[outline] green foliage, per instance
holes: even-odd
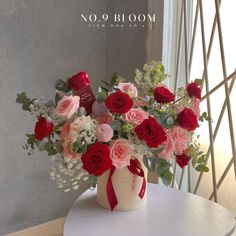
[[[167,74],[165,74],[165,70],[164,66],[160,63],[155,61],[152,61],[144,65],[143,70],[145,71],[141,72],[141,71],[137,69],[136,72],[135,80],[137,88],[140,90],[140,95],[146,96],[148,95],[152,95],[153,91],[153,90],[156,86],[167,78]]]
[[[157,175],[158,176],[160,177],[164,185],[165,184],[166,186],[170,185],[173,177],[173,173],[170,170],[171,164],[166,160],[158,158],[157,161],[157,165],[156,169]]]
[[[36,99],[29,99],[31,98],[27,97],[26,92],[21,92],[23,93],[17,94],[16,103],[18,103],[22,105],[22,109],[25,111],[31,111],[30,109],[30,105],[32,105]]]
[[[202,86],[203,80],[201,79],[195,79],[194,83],[195,82],[199,85],[197,86]]]
[[[68,85],[67,81],[61,80],[63,79],[58,79],[55,84],[55,87],[58,91],[67,92],[71,91],[71,89]]]
[[[204,120],[208,121],[212,121],[210,117],[207,112],[203,112],[201,116],[200,115],[199,119],[202,123]]]
[[[124,82],[125,82],[125,79],[117,74],[118,73],[114,73],[112,76],[111,80],[110,81],[112,87],[114,88],[115,85],[116,87],[119,83]]]
[[[132,132],[133,128],[134,127],[130,124],[128,123],[126,123],[122,125],[122,132],[128,134]]]
[[[143,162],[146,167],[149,171],[154,172],[156,168],[156,158],[149,158],[145,156],[143,158]]]
[[[39,140],[36,139],[34,134],[26,134],[27,139],[26,143],[23,147],[24,150],[27,150],[29,156],[30,155],[31,155],[35,149],[37,147],[39,151],[46,151],[48,155],[48,156],[52,156],[58,153],[62,153],[62,147],[60,143],[60,141],[55,141],[54,143],[50,137],[47,138],[49,139]]]
[[[121,131],[121,127],[122,121],[118,120],[113,120],[111,124],[112,129],[116,131]]]
[[[85,153],[87,150],[87,145],[86,143],[82,144],[82,142],[78,140],[77,141],[71,144],[70,148],[72,152],[77,153]]]
[[[47,151],[48,156],[52,156],[58,153],[57,149],[55,148],[54,143],[50,139],[49,137],[48,142],[45,143],[43,147],[44,150]]]
[[[173,173],[170,171],[171,165],[168,161],[163,159],[154,157],[150,158],[148,158],[144,156],[143,160],[144,164],[147,168],[148,170],[152,172],[156,172],[157,176],[157,177],[161,178],[162,182],[167,186],[170,185],[173,177]]]
[[[199,172],[209,172],[209,168],[204,164],[199,164],[201,165],[196,166],[195,170]]]
[[[104,102],[108,94],[107,90],[103,89],[105,88],[100,87],[100,92],[99,90],[98,94],[96,98],[97,102],[101,103]]]
[[[200,144],[196,142],[193,142],[189,147],[187,153],[192,159],[192,165],[195,169],[197,171],[202,172],[208,172],[209,170],[210,169],[206,166],[207,164],[207,158],[206,154],[203,153],[200,149]]]
[[[112,75],[111,82],[112,87],[113,86],[118,85],[119,81],[119,75],[118,77],[117,73],[115,73]]]
[[[34,152],[33,151],[35,148],[36,141],[35,136],[34,134],[26,134],[27,139],[26,142],[26,143],[23,147],[24,150],[26,150],[28,155],[30,155]]]
[[[106,81],[102,81],[104,85],[99,87],[99,89],[98,94],[96,98],[97,102],[101,103],[104,102],[110,91],[111,92],[115,90],[119,90],[118,89],[114,87],[116,86],[121,82],[125,81],[126,80],[121,77],[116,74],[118,73],[114,73],[111,79],[110,83],[109,83]]]
[[[26,134],[27,139],[27,143],[31,149],[34,149],[34,146],[36,142],[36,139],[34,134]]]
[[[170,111],[168,112],[169,111],[162,113],[158,115],[156,115],[156,116],[158,120],[159,125],[160,124],[165,128],[170,128],[174,126],[176,122],[176,114],[174,114],[174,113]]]

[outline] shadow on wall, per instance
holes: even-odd
[[[34,126],[34,121],[28,122],[29,116],[21,111],[20,107],[15,102],[16,92],[27,91],[31,97],[38,97],[42,95],[47,99],[54,93],[54,81],[59,78],[65,78],[81,70],[86,70],[93,82],[93,88],[97,89],[99,81],[106,79],[115,71],[128,78],[133,78],[135,68],[143,65],[146,60],[146,30],[130,29],[120,30],[112,29],[90,28],[82,22],[80,16],[80,12],[92,12],[98,14],[106,12],[113,14],[116,10],[126,13],[147,11],[147,2],[139,0],[129,0],[122,3],[117,0],[112,1],[96,0],[54,0],[46,1],[34,0],[0,0],[0,105],[1,111],[0,122],[2,126],[0,138],[0,147],[1,151],[0,158],[0,235],[8,233],[53,219],[65,216],[72,203],[78,196],[77,192],[65,194],[56,188],[54,183],[48,178],[49,162],[44,154],[36,152],[29,158],[21,147],[25,143],[24,133],[30,132]]]

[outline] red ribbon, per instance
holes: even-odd
[[[116,196],[113,186],[112,181],[112,175],[113,175],[116,168],[112,165],[110,169],[110,171],[107,184],[106,188],[108,200],[110,205],[111,210],[113,210],[115,206],[116,206],[118,202]]]
[[[135,175],[137,175],[143,178],[143,182],[139,193],[138,196],[142,199],[145,193],[146,187],[146,180],[144,174],[144,172],[140,163],[137,159],[131,159],[130,161],[130,165],[128,167],[129,171]]]
[[[132,174],[137,175],[143,178],[143,182],[139,193],[138,196],[142,199],[144,196],[146,189],[146,180],[144,174],[144,172],[140,163],[137,159],[131,159],[130,161],[130,165],[128,166],[127,167]],[[114,190],[112,181],[112,177],[114,173],[116,168],[112,165],[110,169],[110,171],[108,179],[106,188],[108,200],[109,201],[110,209],[113,210],[118,203],[118,201]]]

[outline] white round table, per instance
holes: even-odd
[[[198,196],[163,186],[151,184],[148,184],[148,200],[146,206],[136,210],[123,212],[121,211],[110,211],[99,206],[96,201],[96,190],[87,190],[74,204],[70,210],[65,222],[64,231],[64,236],[152,236],[217,236],[232,235],[235,227],[235,219],[232,213],[222,206]]]

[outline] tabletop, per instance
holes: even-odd
[[[96,190],[88,190],[80,196],[71,208],[66,219],[64,229],[64,236],[126,236],[145,236],[153,235],[158,236],[217,236],[232,235],[235,227],[235,219],[232,213],[227,209],[220,205],[196,195],[159,185],[152,184],[148,184],[147,188],[148,194],[147,204],[145,207],[131,211],[110,211],[99,206],[96,201]]]

